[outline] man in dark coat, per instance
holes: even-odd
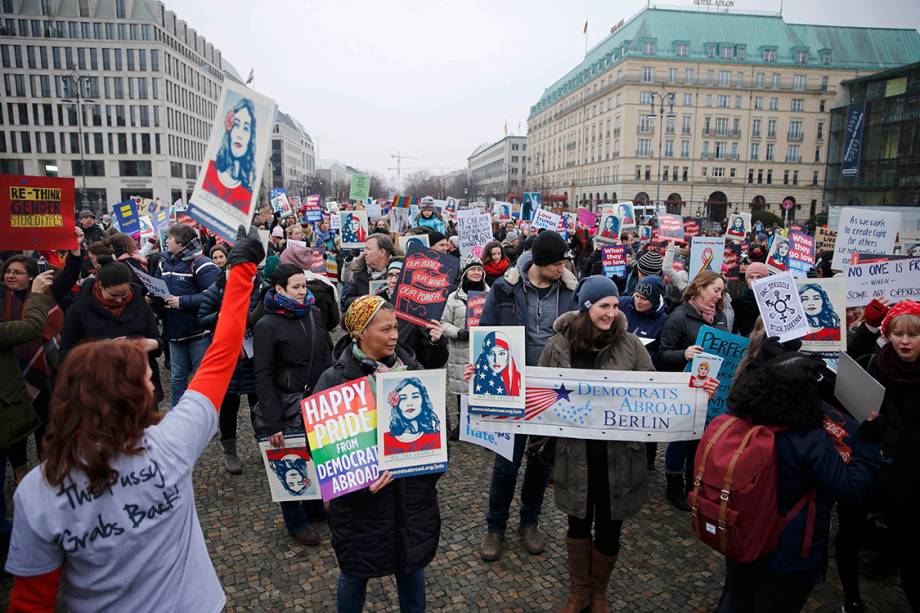
[[[85,243],[88,245],[106,239],[106,233],[103,228],[96,224],[96,215],[89,209],[80,210],[79,217],[79,222],[84,234]]]

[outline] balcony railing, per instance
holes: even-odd
[[[787,134],[787,140],[793,142],[800,142],[804,139],[804,135],[801,131],[797,133],[791,133]]]

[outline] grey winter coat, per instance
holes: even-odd
[[[447,365],[448,388],[451,393],[463,394],[468,392],[468,386],[464,381],[463,376],[466,365],[470,362],[468,337],[465,341],[458,338],[458,333],[462,330],[466,330],[467,304],[467,293],[459,286],[456,291],[449,294],[441,320],[444,335],[449,341],[449,357]],[[484,291],[490,291],[487,284]]]
[[[607,453],[611,519],[623,520],[639,512],[647,499],[647,468],[644,444],[637,442],[607,441]],[[585,519],[588,499],[588,467],[586,440],[571,438],[557,438],[553,473],[556,507],[569,515]],[[614,323],[616,335],[613,343],[601,351],[595,364],[596,370],[655,371],[652,360],[638,337],[626,331],[627,322],[624,314],[619,313]],[[577,313],[569,312],[558,318],[554,326],[557,332],[548,342],[540,359],[539,367],[571,368],[571,344],[568,336],[570,323]]]

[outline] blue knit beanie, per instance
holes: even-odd
[[[607,297],[619,297],[619,292],[615,283],[608,277],[601,275],[593,275],[581,279],[576,289],[576,301],[581,312],[586,311],[595,303]]]

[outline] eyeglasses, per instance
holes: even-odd
[[[20,276],[28,276],[28,272],[24,271],[20,271],[11,269],[9,269],[5,271],[5,275]]]

